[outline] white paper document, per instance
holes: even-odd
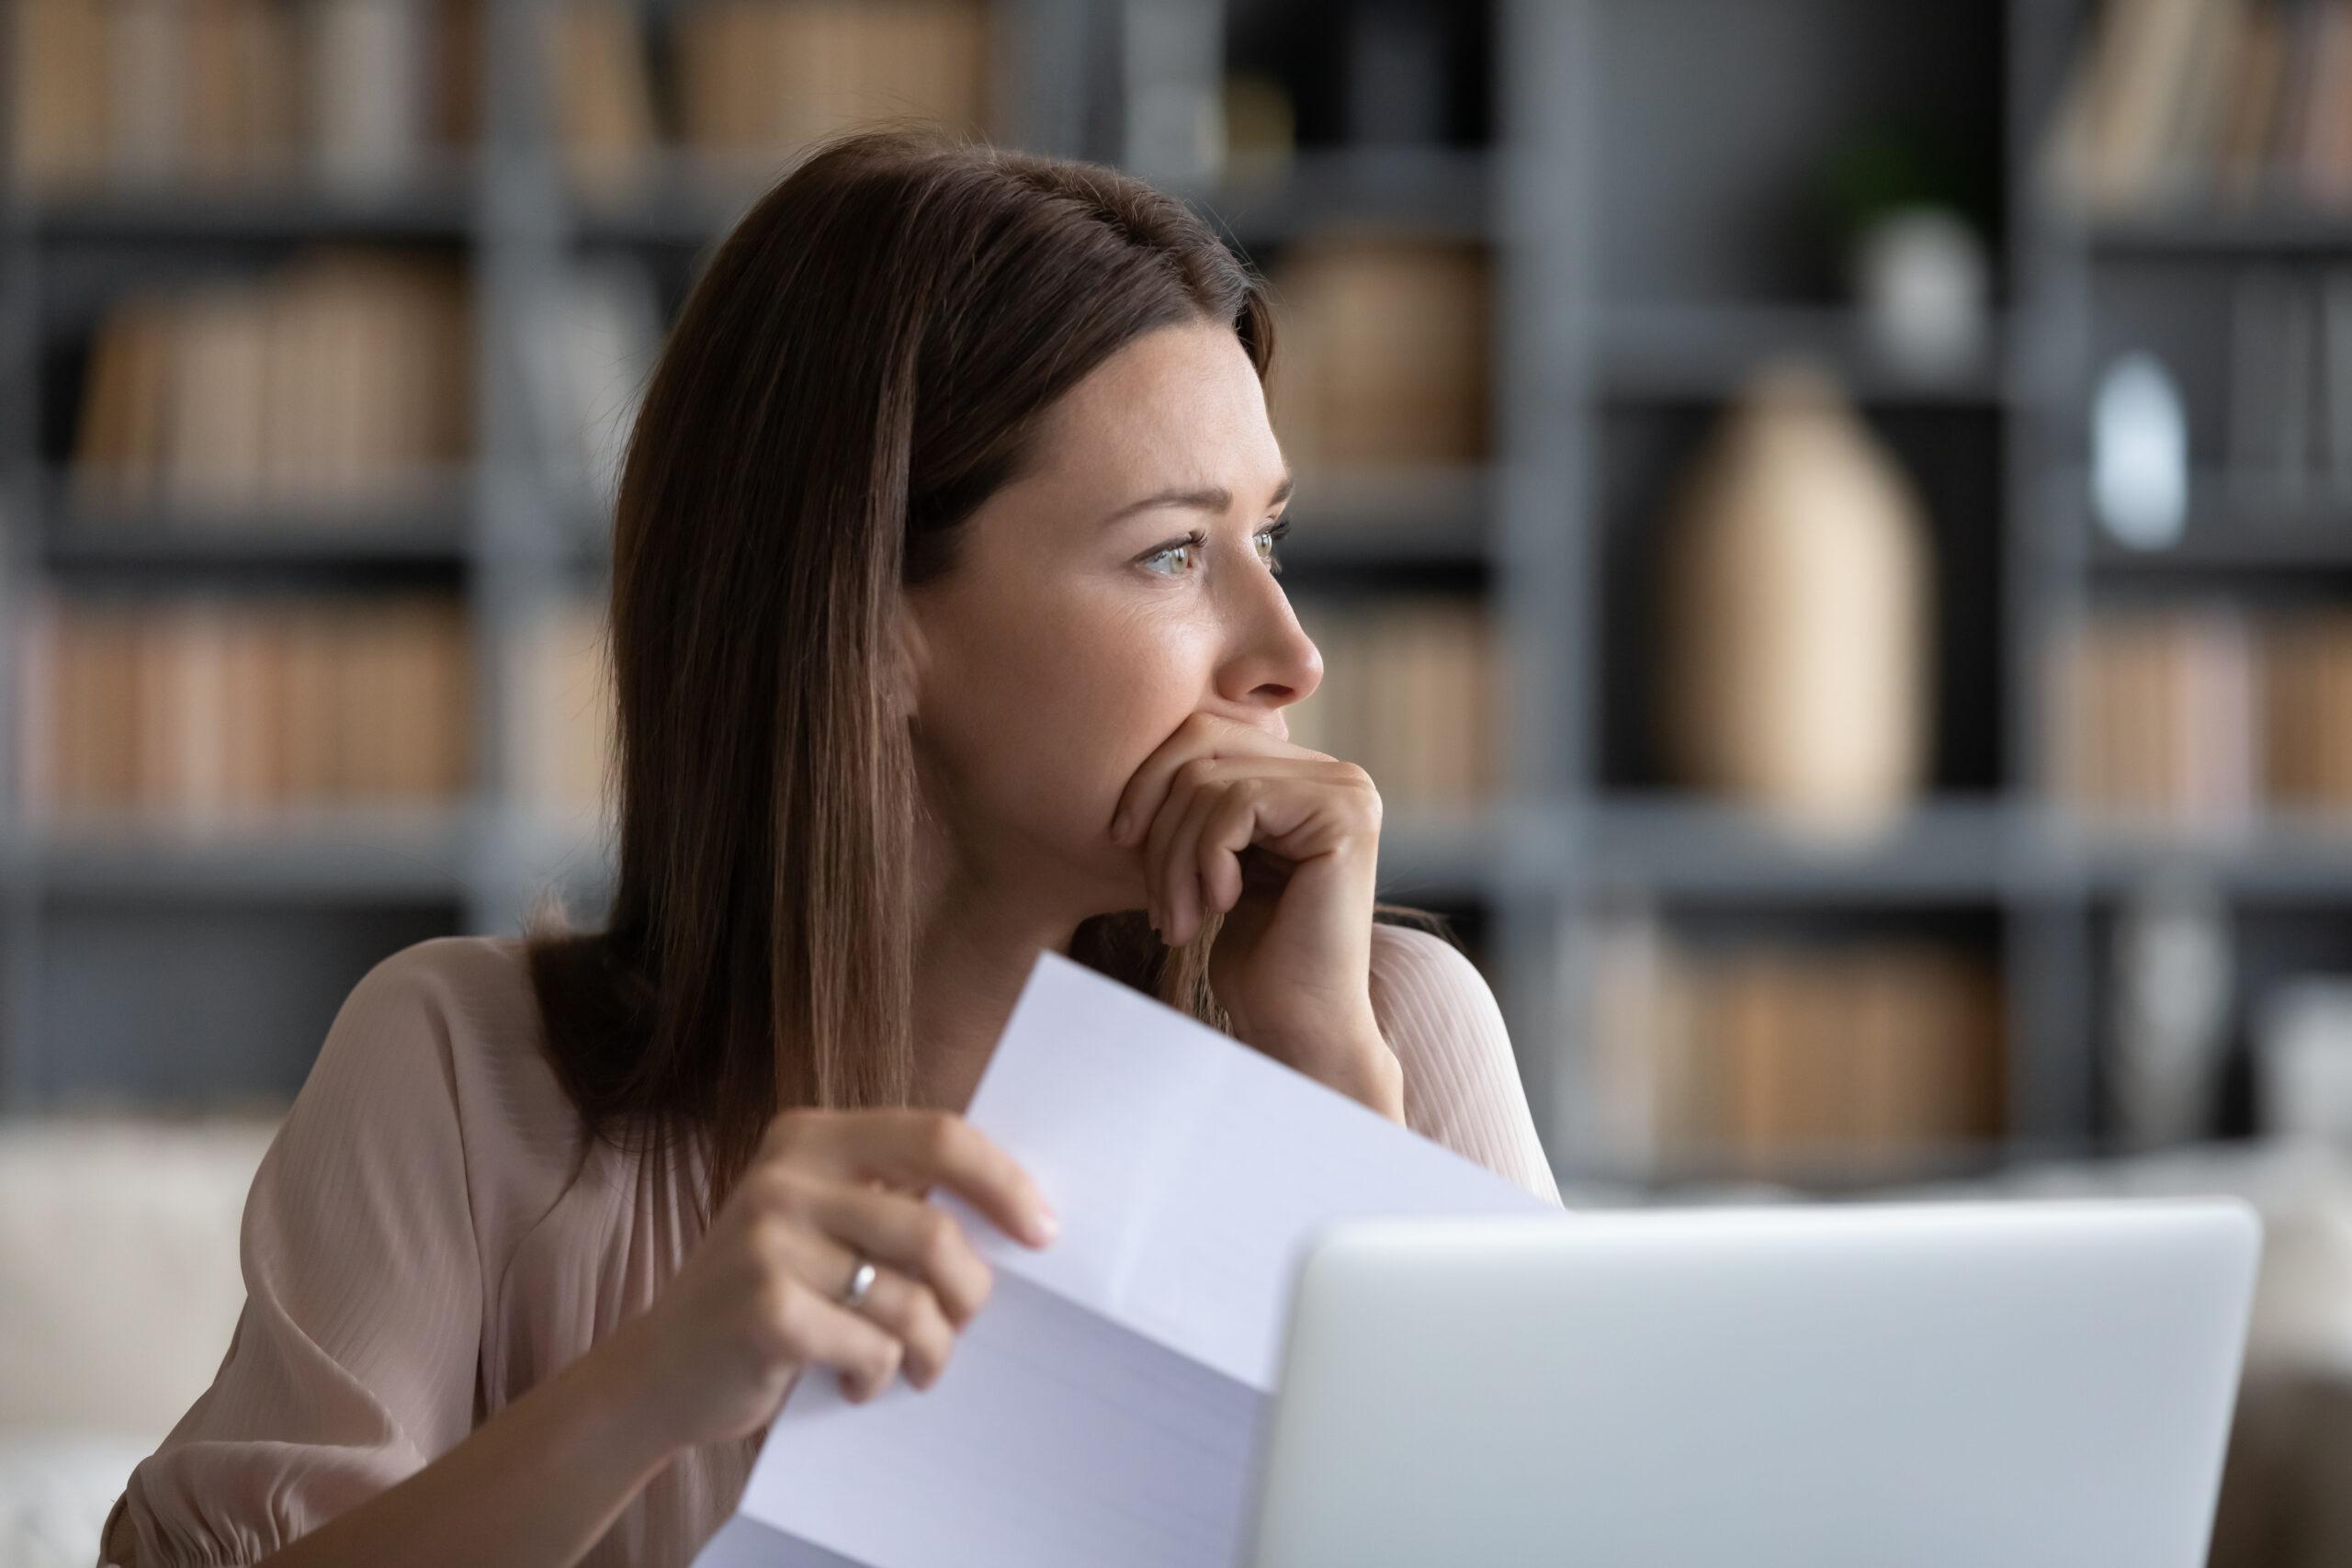
[[[1058,1238],[1040,1251],[1010,1238],[952,1194],[936,1192],[996,1271],[991,1298],[959,1335],[944,1376],[927,1392],[899,1380],[864,1406],[848,1403],[829,1370],[803,1376],[774,1422],[737,1511],[697,1558],[697,1568],[1225,1568],[1239,1556],[1262,1425],[1277,1377],[1293,1277],[1305,1247],[1327,1222],[1358,1215],[1555,1211],[1549,1202],[1137,990],[1050,951],[1040,953],[967,1113],[1035,1177],[1062,1224]]]

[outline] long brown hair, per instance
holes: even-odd
[[[1263,380],[1272,361],[1273,320],[1263,279],[1179,201],[1109,166],[1007,151],[901,124],[831,138],[801,158],[716,247],[684,303],[646,389],[618,484],[608,634],[616,701],[617,880],[605,929],[577,931],[547,906],[531,921],[528,953],[552,1067],[593,1134],[673,1153],[685,1134],[707,1137],[707,1213],[718,1208],[778,1109],[907,1104],[916,1063],[910,1028],[918,798],[907,718],[890,711],[898,592],[955,570],[959,525],[1028,462],[1039,415],[1122,345],[1156,328],[1203,321],[1230,323]],[[1133,911],[1084,921],[1070,956],[1229,1032],[1206,974],[1218,921],[1172,950]],[[1378,913],[1443,931],[1438,916],[1383,904]]]

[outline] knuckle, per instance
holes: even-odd
[[[775,1209],[762,1208],[754,1211],[745,1224],[743,1235],[746,1245],[755,1258],[763,1263],[779,1258],[789,1242],[792,1228],[789,1222]]]
[[[941,1296],[931,1285],[918,1282],[910,1292],[907,1313],[911,1333],[935,1343],[942,1338],[952,1337],[952,1324]]]
[[[926,1205],[923,1214],[917,1223],[915,1244],[918,1257],[926,1274],[935,1280],[954,1268],[963,1245],[960,1231],[952,1217],[942,1210]]]
[[[756,1180],[746,1184],[748,1200],[755,1213],[765,1219],[799,1213],[806,1197],[805,1187],[797,1173],[787,1168],[775,1168],[762,1173]]]
[[[953,1112],[937,1112],[933,1115],[924,1131],[924,1151],[934,1165],[944,1166],[953,1163],[967,1147],[967,1125]]]
[[[797,1354],[804,1348],[806,1323],[803,1293],[787,1276],[776,1275],[766,1279],[753,1294],[755,1320],[764,1331],[767,1344],[778,1351]]]

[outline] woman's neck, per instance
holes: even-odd
[[[961,901],[939,905],[916,944],[912,1016],[916,1104],[960,1112],[966,1109],[1042,948],[1068,954],[1079,922],[1067,918]]]

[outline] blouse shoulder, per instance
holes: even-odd
[[[1465,953],[1441,936],[1417,927],[1374,923],[1370,977],[1374,1008],[1385,1039],[1404,1067],[1407,1122],[1409,1127],[1554,1203],[1562,1201],[1555,1179],[1535,1126],[1504,1017],[1488,982]]]
[[[537,1047],[535,1008],[518,945],[492,939],[440,938],[409,946],[376,963],[347,994],[249,1190],[239,1236],[247,1302],[217,1376],[157,1450],[133,1470],[101,1533],[100,1562],[127,1568],[253,1562],[407,1475],[458,1442],[472,1427],[491,1282],[515,1236],[562,1184],[560,1094]]]
[[[321,1067],[341,1037],[370,1039],[379,1052],[419,1054],[411,1067],[441,1076],[454,1105],[486,1264],[494,1267],[503,1245],[555,1201],[579,1147],[580,1123],[543,1051],[543,1024],[521,938],[449,935],[416,942],[380,960],[356,987],[344,1007],[356,1028],[331,1032]]]

